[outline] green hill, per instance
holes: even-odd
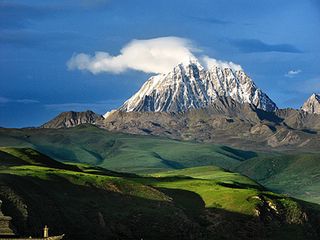
[[[41,153],[30,148],[20,148],[4,147],[0,147],[0,166],[13,165],[31,165],[47,167],[66,169],[73,170],[77,170],[78,168],[74,166],[64,164],[60,162],[56,161],[45,155]]]
[[[64,129],[0,129],[0,146],[30,147],[39,151],[57,160],[64,162],[83,162],[117,171],[140,173],[147,173],[198,166],[211,165],[216,165],[228,169],[239,164],[242,161],[259,155],[254,152],[238,150],[224,146],[218,145],[170,140],[165,138],[114,133],[89,125],[82,125],[74,128]]]
[[[256,180],[265,186],[277,192],[287,193],[291,195],[311,202],[320,203],[320,154],[316,153],[299,153],[295,154],[286,154],[270,157],[253,158],[241,163],[235,170],[244,174]]]
[[[142,177],[131,174],[118,173],[84,164],[74,165],[62,164],[57,168],[53,167],[54,160],[47,157],[40,159],[36,156],[43,155],[31,149],[6,148],[7,155],[11,156],[14,163],[10,164],[11,159],[0,157],[1,162],[6,162],[0,166],[0,198],[3,202],[3,212],[13,217],[13,224],[21,235],[27,236],[31,235],[35,236],[40,235],[41,228],[46,224],[50,227],[52,234],[66,233],[66,239],[207,239],[319,239],[319,228],[316,222],[320,215],[320,211],[317,205],[311,205],[277,194],[266,191],[262,186],[239,174],[226,171],[218,167],[208,166],[163,172]]]
[[[81,125],[75,128],[63,129],[0,129],[0,147],[12,146],[25,148],[30,147],[62,162],[85,163],[120,172],[127,172],[143,174],[160,172],[208,165],[217,166],[247,175],[261,184],[279,193],[287,193],[295,197],[320,204],[319,179],[319,153],[289,153],[271,152],[265,153],[240,150],[220,145],[172,140],[158,137],[133,135],[109,132],[91,125]],[[0,154],[6,154],[2,147]]]

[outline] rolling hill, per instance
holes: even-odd
[[[319,192],[320,186],[320,154],[305,153],[291,154],[285,154],[277,156],[253,158],[241,163],[234,171],[240,172],[254,179],[270,189],[279,192],[286,193],[301,199],[312,202],[320,203],[320,196]]]
[[[53,164],[54,160],[32,149],[5,148],[6,155],[0,155],[0,197],[3,201],[3,212],[13,217],[13,224],[21,235],[40,235],[39,231],[44,224],[48,224],[54,234],[66,233],[66,239],[201,239],[319,239],[319,226],[316,221],[320,213],[319,206],[312,205],[270,192],[255,182],[239,174],[226,171],[220,168],[211,166],[169,171],[142,177],[130,174],[117,173],[83,164],[70,165],[57,163]],[[30,157],[30,152],[35,156],[36,160]],[[15,159],[21,159],[19,164]],[[74,170],[69,169],[76,166]]]
[[[23,148],[33,148],[61,162],[85,163],[115,171],[143,174],[154,173],[200,166],[215,166],[241,173],[257,181],[261,184],[279,193],[285,193],[300,199],[320,204],[319,180],[319,153],[293,152],[276,152],[272,151],[266,152],[245,151],[220,145],[175,140],[153,136],[142,136],[110,132],[92,125],[81,125],[73,128],[63,129],[0,129],[0,147],[13,146]],[[5,154],[2,147],[0,154]]]
[[[110,132],[91,125],[82,125],[74,128],[62,129],[0,129],[0,146],[30,147],[39,151],[57,160],[64,162],[82,162],[87,163],[117,171],[140,173],[147,173],[156,172],[173,169],[179,169],[188,167],[210,165],[216,165],[228,169],[237,165],[242,161],[252,157],[258,156],[258,153],[240,150],[220,145],[204,144],[193,142],[171,140],[166,138],[115,133]]]

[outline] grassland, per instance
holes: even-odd
[[[320,204],[320,154],[316,153],[298,153],[296,154],[285,154],[276,156],[253,158],[241,163],[235,170],[244,174],[258,181],[265,186],[278,192],[286,193],[301,199]]]
[[[40,235],[40,231],[43,225],[47,224],[51,227],[52,233],[67,233],[67,239],[205,239],[317,239],[319,235],[318,225],[314,222],[319,216],[319,211],[316,206],[312,206],[281,195],[270,192],[252,180],[239,174],[230,172],[214,166],[207,166],[168,171],[142,176],[120,173],[85,164],[69,164],[59,163],[48,157],[34,150],[27,148],[7,148],[0,148],[0,197],[3,201],[3,211],[14,218],[14,223],[19,232],[24,235]]]
[[[57,160],[64,162],[81,162],[91,164],[113,170],[117,171],[139,173],[149,173],[197,166],[214,165],[222,167],[227,169],[237,165],[242,161],[259,155],[256,153],[248,151],[243,151],[219,145],[195,143],[171,140],[164,138],[113,133],[107,131],[90,125],[67,129],[0,129],[0,146],[30,147],[39,151]]]
[[[216,166],[231,170],[246,175],[278,193],[285,193],[300,199],[320,204],[319,153],[292,153],[271,152],[265,153],[240,150],[220,145],[182,141],[177,141],[165,138],[114,133],[89,125],[82,125],[74,128],[64,129],[0,129],[0,146],[29,147],[37,150],[60,162],[84,163],[120,172],[128,172],[142,174],[154,173],[200,166]]]
[[[157,182],[153,186],[172,189],[181,189],[194,192],[200,196],[204,202],[206,208],[215,207],[224,209],[231,211],[249,215],[253,215],[256,214],[256,208],[259,201],[255,201],[263,191],[263,187],[258,185],[257,183],[239,174],[226,171],[220,168],[212,166],[205,166],[167,172],[166,173],[156,174],[153,176],[160,177],[161,181]],[[175,176],[181,176],[181,179],[174,181],[164,181],[163,179],[169,178]]]

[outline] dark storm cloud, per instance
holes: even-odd
[[[73,39],[77,34],[73,32],[43,32],[28,30],[3,30],[5,31],[0,31],[0,44],[3,45],[11,45],[17,47],[36,47],[48,44],[52,42],[57,42],[61,41],[62,42],[66,40]]]
[[[17,28],[21,28],[25,27],[31,23],[32,21],[41,19],[47,16],[53,15],[57,13],[59,9],[54,7],[48,6],[33,6],[24,4],[20,4],[7,2],[0,2],[0,28],[3,29]]]
[[[98,113],[105,113],[107,109],[114,109],[120,107],[121,105],[124,101],[123,99],[108,99],[110,100],[101,101],[90,103],[76,103],[78,102],[72,103],[64,103],[50,104],[46,104],[44,105],[47,110],[54,111],[62,112],[63,111],[71,111],[69,110],[77,111],[81,111],[92,110]]]
[[[238,40],[230,40],[230,43],[240,50],[240,51],[245,53],[264,52],[274,52],[295,53],[301,53],[303,52],[296,47],[290,44],[283,43],[281,44],[269,44],[262,41],[258,39],[240,39]]]
[[[82,0],[80,1],[63,1],[59,4],[51,3],[47,4],[29,5],[26,0],[24,4],[5,1],[0,1],[0,29],[24,28],[34,22],[45,18],[52,17],[68,12],[82,11],[93,10],[103,10],[109,4],[110,0]]]
[[[199,22],[211,23],[212,24],[225,25],[233,23],[230,21],[228,21],[212,17],[207,17],[191,16],[186,16],[189,18]]]

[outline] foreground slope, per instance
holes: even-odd
[[[0,197],[3,201],[3,212],[13,217],[13,222],[19,233],[23,235],[40,235],[39,229],[45,224],[50,225],[52,233],[66,233],[66,239],[202,239],[318,239],[319,231],[316,219],[320,216],[317,207],[266,191],[252,180],[238,174],[228,172],[216,167],[202,167],[171,171],[147,177],[141,177],[134,175],[121,174],[81,164],[73,172],[65,163],[66,169],[52,167],[52,161],[43,160],[42,165],[38,164],[40,160],[34,161],[35,165],[29,163],[23,163],[24,154],[26,150],[35,154],[42,154],[30,149],[26,149],[6,148],[7,155],[0,158]],[[8,164],[9,160],[20,157],[9,152],[20,152],[21,163]]]

